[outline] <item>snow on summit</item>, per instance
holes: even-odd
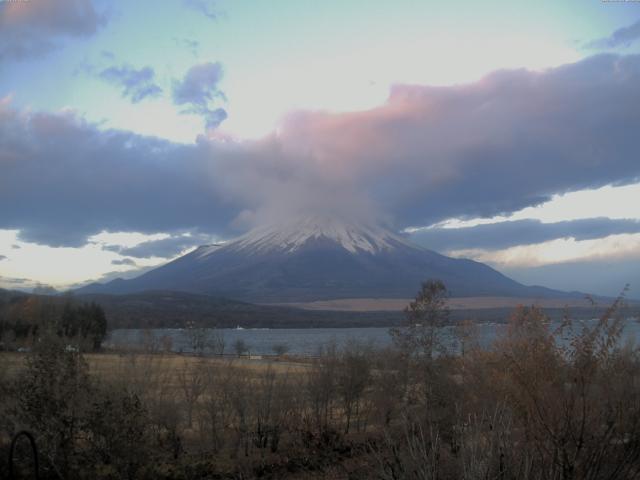
[[[310,242],[327,240],[335,243],[352,253],[360,253],[365,252],[373,254],[382,251],[395,249],[400,245],[416,248],[403,238],[382,227],[373,224],[355,223],[347,223],[328,216],[312,216],[285,223],[280,223],[256,228],[224,246],[225,249],[256,253],[279,252],[294,252]],[[203,256],[208,255],[209,251],[203,252]]]

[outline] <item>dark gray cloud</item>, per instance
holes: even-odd
[[[8,257],[4,255],[0,255],[0,261],[6,260]]]
[[[144,233],[184,231],[197,228],[201,231],[225,232],[240,208],[214,186],[223,181],[216,169],[216,159],[225,156],[225,151],[207,143],[187,146],[119,131],[103,131],[70,115],[36,114],[22,114],[0,105],[0,228],[15,228],[20,230],[20,239],[55,246],[80,246],[86,243],[87,237],[105,229],[111,231],[139,231]]]
[[[144,242],[132,247],[126,247],[110,246],[106,249],[114,251],[122,255],[138,258],[149,258],[154,257],[171,258],[190,248],[211,243],[211,236],[204,234],[194,233],[189,235],[178,235],[163,239]]]
[[[624,219],[594,218],[552,223],[543,223],[537,220],[528,220],[509,221],[464,228],[432,228],[416,232],[410,235],[412,240],[428,248],[438,251],[475,248],[488,249],[503,249],[518,245],[539,243],[562,238],[572,238],[576,240],[587,240],[601,238],[612,234],[640,233],[640,220]]]
[[[183,0],[183,4],[187,7],[196,11],[200,13],[211,20],[217,20],[220,14],[217,10],[217,0]]]
[[[640,38],[640,20],[638,20],[631,25],[616,30],[608,37],[597,39],[587,43],[584,48],[591,49],[604,49],[620,47],[620,46],[627,47]]]
[[[45,54],[59,46],[61,39],[72,37],[88,37],[96,33],[100,27],[106,23],[107,17],[105,13],[98,12],[91,0],[40,0],[36,1],[0,1],[0,62],[8,59],[19,60]]]
[[[0,274],[0,285],[5,285],[5,288],[22,288],[26,286],[30,286],[33,285],[33,281],[29,279],[23,278],[9,277],[1,276]]]
[[[601,55],[544,72],[500,71],[472,84],[451,87],[395,86],[386,105],[363,112],[348,113],[298,112],[291,114],[273,134],[259,140],[239,142],[210,140],[202,135],[194,145],[180,145],[123,131],[103,130],[70,115],[18,112],[0,102],[0,228],[19,229],[21,238],[51,245],[82,245],[88,236],[103,231],[167,232],[175,236],[188,231],[224,237],[254,224],[284,216],[316,211],[390,217],[397,228],[432,224],[453,217],[487,217],[508,213],[549,200],[555,194],[612,184],[640,182],[640,162],[636,161],[640,145],[640,56]],[[190,72],[173,92],[177,100],[189,108],[209,108],[211,100],[218,99],[219,69],[208,67],[205,74]]]
[[[115,259],[111,261],[112,266],[113,265],[119,265],[136,266],[136,262],[133,259],[129,258],[123,258],[121,259]]]
[[[184,113],[194,113],[202,116],[205,120],[207,129],[214,129],[228,117],[224,109],[216,106],[217,102],[226,100],[224,93],[217,87],[223,76],[223,67],[219,62],[209,62],[196,65],[189,69],[182,80],[174,82],[173,91],[173,100],[176,105],[185,107]]]
[[[112,66],[103,70],[99,73],[99,77],[117,86],[122,88],[122,96],[129,99],[133,103],[137,103],[146,98],[151,98],[156,97],[162,94],[162,89],[155,83],[155,73],[153,68],[147,66],[140,69],[136,69],[127,65],[123,65],[119,67]]]

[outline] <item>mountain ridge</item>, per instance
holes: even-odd
[[[203,246],[169,263],[129,280],[117,279],[105,284],[94,284],[78,289],[77,293],[131,293],[149,290],[172,290],[215,295],[251,302],[280,302],[326,300],[340,298],[375,297],[403,298],[412,297],[425,279],[438,278],[445,283],[453,296],[488,296],[563,297],[571,294],[536,286],[524,286],[486,265],[469,259],[450,258],[412,243],[387,229],[375,224],[353,224],[327,217],[307,217],[294,221],[257,228],[234,240],[219,246]]]

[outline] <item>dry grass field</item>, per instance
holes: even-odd
[[[278,374],[299,374],[305,372],[310,368],[311,364],[303,359],[285,357],[281,359],[273,357],[254,359],[247,357],[226,356],[222,357],[204,357],[174,354],[122,353],[87,353],[82,356],[87,362],[90,374],[107,382],[122,382],[131,383],[161,379],[166,386],[177,388],[180,382],[180,375],[184,372],[191,372],[198,367],[205,370],[229,367],[241,368],[258,376],[270,370]],[[9,377],[15,377],[24,368],[28,353],[0,352],[0,369]]]
[[[453,310],[501,308],[514,308],[520,305],[535,305],[543,308],[586,307],[592,306],[590,301],[585,298],[555,299],[512,297],[460,297],[448,299],[449,308]],[[351,298],[308,302],[288,303],[281,303],[276,305],[294,307],[309,310],[348,311],[359,312],[374,311],[402,311],[413,299],[375,298]]]

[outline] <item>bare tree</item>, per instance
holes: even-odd
[[[215,328],[210,328],[198,327],[192,322],[187,324],[186,332],[190,348],[196,355],[202,355],[206,352],[216,355],[221,355],[224,353],[225,341],[223,333]]]
[[[249,455],[250,442],[251,406],[253,399],[253,390],[251,384],[251,380],[249,373],[246,369],[235,369],[234,374],[230,380],[229,385],[231,403],[234,411],[233,426],[236,433],[236,439],[233,451],[233,457],[237,457],[241,448],[245,456]]]
[[[186,412],[186,421],[188,429],[192,427],[193,415],[194,408],[205,390],[207,377],[206,366],[203,362],[199,361],[195,363],[191,363],[185,358],[183,362],[183,367],[178,373],[178,380],[185,404]]]
[[[468,352],[480,348],[480,344],[478,327],[474,321],[470,319],[465,319],[454,327],[453,332],[459,350],[460,356],[464,358]]]
[[[219,365],[211,365],[207,370],[206,390],[203,396],[203,409],[200,417],[201,423],[201,427],[206,433],[209,439],[211,447],[215,453],[219,452],[225,444],[225,437],[232,423],[233,411],[233,394],[232,390],[233,380],[237,370],[234,366],[232,360]]]
[[[209,352],[214,355],[223,355],[225,350],[226,345],[224,335],[222,331],[216,328],[209,328],[208,331],[208,335],[206,341],[206,347]]]
[[[339,367],[339,361],[336,343],[332,343],[321,349],[319,358],[315,360],[312,369],[306,374],[306,390],[311,408],[312,420],[318,430],[323,431],[327,430],[331,416],[333,405],[336,400],[337,392],[337,385],[336,380]]]
[[[409,354],[417,354],[422,355],[429,359],[433,358],[435,352],[444,352],[445,346],[441,337],[441,328],[449,322],[449,310],[447,304],[447,290],[443,282],[436,280],[430,280],[423,283],[421,288],[416,297],[405,310],[405,325],[401,328],[394,328],[389,331],[396,346]]]
[[[238,339],[234,342],[233,346],[235,351],[238,356],[240,356],[248,352],[249,350],[249,345],[242,339]]]
[[[377,467],[375,474],[380,480],[434,480],[440,478],[442,466],[441,453],[441,439],[436,425],[430,424],[425,427],[421,423],[417,422],[404,415],[398,432],[385,431],[382,440],[379,444],[373,444],[371,451],[374,462]]]
[[[383,428],[389,427],[391,423],[406,407],[410,382],[408,358],[396,349],[390,348],[376,352],[372,362],[372,384],[371,395],[376,417]]]
[[[358,421],[363,396],[370,383],[370,372],[371,356],[370,349],[352,341],[347,343],[340,357],[340,361],[337,378],[337,387],[342,401],[345,420],[345,433],[349,433],[352,420],[355,417]]]
[[[277,343],[272,346],[272,350],[274,354],[280,357],[284,355],[289,351],[289,347],[287,344],[283,343]]]

